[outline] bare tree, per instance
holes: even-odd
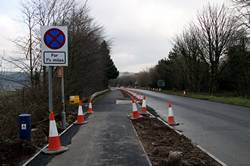
[[[37,37],[40,42],[40,26],[59,25],[65,25],[65,21],[70,17],[76,4],[75,5],[75,0],[31,0],[32,5],[35,9],[35,19],[39,27],[36,29],[35,34]],[[46,67],[44,67],[40,69],[43,69],[43,80],[44,86],[45,88],[46,76]]]
[[[31,4],[26,2],[21,4],[22,6],[23,21],[26,26],[28,30],[28,34],[27,37],[23,37],[18,38],[13,41],[16,45],[21,51],[21,53],[26,57],[24,58],[19,58],[21,57],[15,58],[12,57],[10,60],[6,60],[9,62],[13,64],[22,71],[25,71],[29,73],[30,75],[30,82],[32,87],[33,85],[33,78],[35,65],[37,64],[38,58],[36,53],[36,49],[37,45],[35,40],[36,40],[33,33],[36,26],[35,15],[35,9],[31,7]],[[27,63],[28,60],[28,65]]]
[[[237,21],[235,17],[231,15],[228,9],[223,5],[221,7],[209,5],[202,13],[198,15],[198,27],[199,33],[197,33],[202,47],[202,55],[210,68],[210,93],[213,94],[216,89],[217,81],[220,68],[220,64],[225,54],[227,48],[230,44],[235,33],[238,27]]]
[[[28,32],[27,37],[23,36],[13,41],[25,56],[25,58],[12,58],[8,61],[10,62],[23,71],[29,72],[30,78],[31,86],[33,86],[35,77],[33,76],[35,71],[39,76],[43,68],[43,74],[44,78],[43,80],[45,83],[46,72],[46,68],[41,66],[41,58],[40,43],[41,39],[40,34],[40,27],[47,25],[47,26],[52,25],[61,25],[65,24],[65,20],[71,15],[68,13],[72,12],[72,9],[75,5],[74,0],[26,0],[21,3],[23,17],[23,21],[27,28]]]
[[[198,38],[197,31],[194,24],[190,24],[189,28],[181,35],[177,37],[175,43],[176,47],[180,53],[184,58],[185,62],[184,61],[183,66],[186,72],[188,83],[191,88],[191,90],[196,91],[200,91],[200,86],[204,72],[204,56],[202,56],[201,45]]]
[[[248,28],[249,30],[250,26],[250,1],[248,0],[232,0],[235,6],[236,11],[239,13],[238,16],[239,20],[241,20],[241,25],[242,25]]]

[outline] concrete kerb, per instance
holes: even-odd
[[[22,165],[22,166],[26,166],[28,164],[36,157],[44,150],[48,147],[48,144],[47,144],[36,153],[31,157],[23,164]],[[91,95],[90,99],[93,100],[100,95],[101,95],[109,91],[109,89],[107,89],[102,91],[96,92],[95,93]],[[75,125],[76,121],[74,122],[70,125],[62,132],[59,134],[60,137],[65,133],[74,125]],[[85,116],[87,113],[84,114],[84,115]]]
[[[203,152],[205,153],[212,158],[217,162],[223,166],[228,166],[227,164],[223,162],[219,159],[213,155],[205,149],[200,146],[200,145],[192,143],[192,144],[202,151]],[[161,118],[159,117],[157,117],[150,112],[148,110],[148,112],[151,116],[156,118],[161,121],[161,122],[167,126],[171,129],[175,131],[178,135],[182,136],[184,134],[179,131],[174,128],[176,127],[171,126],[165,121]],[[154,111],[156,111],[152,108],[147,106],[149,108]],[[136,133],[136,130],[135,131]],[[137,136],[138,138],[138,135]]]
[[[109,91],[111,89],[104,89],[106,90],[95,92],[95,93],[91,95],[90,100],[93,100],[97,97]]]

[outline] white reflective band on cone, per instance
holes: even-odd
[[[143,99],[142,107],[145,108],[146,108],[146,99]]]
[[[55,120],[50,120],[49,133],[49,137],[54,137],[58,136],[58,133]]]
[[[82,107],[83,106],[79,105],[78,110],[78,115],[83,115],[83,112]]]
[[[92,108],[92,102],[89,102],[89,108]]]
[[[137,107],[135,103],[133,103],[132,106],[133,112],[136,112],[137,111]]]
[[[169,112],[168,116],[174,116],[173,113],[172,107],[169,107]]]

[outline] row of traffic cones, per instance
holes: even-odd
[[[131,119],[137,119],[143,116],[140,115],[142,114],[140,113],[144,114],[148,112],[146,104],[146,98],[144,95],[142,102],[142,106],[141,113],[138,110],[136,104],[135,100],[132,96],[132,115]],[[176,125],[173,111],[172,106],[172,105],[169,101],[168,106],[168,110],[167,123],[170,125]]]
[[[78,109],[78,113],[77,118],[75,124],[80,124],[78,125],[85,124],[88,122],[84,119],[86,119],[83,113],[83,111],[82,107],[83,103],[82,100],[80,100]],[[94,113],[93,110],[92,104],[92,100],[90,100],[88,106],[88,108],[87,113],[91,114]]]
[[[49,119],[49,132],[48,143],[48,147],[42,151],[47,154],[56,154],[64,152],[65,151],[69,149],[66,147],[61,145],[60,136],[59,136],[57,128],[56,123],[53,112],[50,112]],[[75,124],[80,125],[86,124],[87,122],[85,116],[84,116],[82,107],[83,103],[82,100],[80,100],[78,108],[78,112]],[[91,113],[90,114],[94,113],[93,111],[92,104],[92,100],[90,100],[88,106],[88,108],[87,113]]]
[[[147,113],[146,102],[146,97],[144,97],[142,102],[142,106],[141,113],[138,111],[135,99],[133,98],[131,99],[132,103],[132,114],[131,119],[137,119],[141,117],[142,117],[141,114],[142,112],[143,114]]]

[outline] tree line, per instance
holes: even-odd
[[[111,58],[110,54],[111,46],[110,42],[105,40],[103,27],[98,25],[93,21],[95,20],[88,15],[89,11],[87,5],[87,1],[81,5],[74,0],[27,0],[22,2],[22,9],[23,19],[28,31],[27,35],[17,39],[14,42],[19,48],[24,57],[19,57],[15,59],[10,59],[23,71],[29,73],[31,87],[42,86],[45,91],[47,87],[47,72],[46,67],[41,66],[41,55],[40,44],[41,38],[40,30],[41,26],[68,26],[68,32],[69,66],[65,68],[65,74],[66,92],[68,95],[73,94],[77,94],[83,96],[87,96],[96,91],[107,88],[109,80],[117,77],[119,73]],[[56,77],[56,66],[54,72]]]
[[[172,48],[167,57],[159,60],[157,65],[147,70],[137,73],[134,77],[130,77],[130,81],[134,79],[133,84],[139,86],[157,88],[159,80],[163,80],[167,84],[163,88],[167,89],[186,90],[197,92],[208,92],[212,95],[216,93],[225,92],[230,92],[236,95],[248,97],[250,96],[250,63],[249,40],[248,34],[249,26],[248,20],[250,19],[247,11],[249,7],[248,1],[238,0],[234,1],[235,7],[238,12],[233,11],[224,6],[225,5],[219,6],[210,4],[198,13],[196,20],[190,23],[181,34],[177,35],[174,39]],[[122,82],[120,77],[118,81]]]

